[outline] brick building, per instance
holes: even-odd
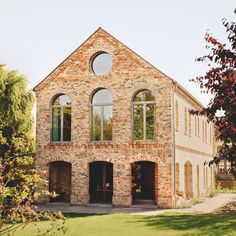
[[[213,155],[212,141],[213,137],[212,125],[207,123],[204,117],[193,116],[188,113],[190,108],[201,109],[202,105],[178,84],[105,31],[100,28],[91,36],[40,83],[34,89],[37,100],[36,134],[37,138],[36,167],[47,172],[46,177],[49,181],[49,190],[55,191],[60,195],[55,199],[41,199],[42,202],[55,201],[62,201],[77,205],[86,205],[90,203],[111,203],[115,206],[128,206],[145,201],[153,203],[162,208],[174,208],[180,198],[185,199],[206,196],[207,192],[214,187],[214,171],[207,164]]]

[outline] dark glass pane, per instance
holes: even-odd
[[[155,97],[152,95],[151,91],[147,90],[144,90],[140,92],[135,96],[134,101],[134,102],[149,101],[155,101]]]
[[[71,141],[71,107],[64,107],[63,110],[63,141]]]
[[[107,53],[102,53],[98,55],[97,55],[92,62],[92,66],[93,72],[97,75],[103,75],[110,71],[110,70],[112,66],[112,57]]]
[[[103,109],[104,113],[103,114],[103,140],[112,140],[112,106],[104,106]]]
[[[51,140],[54,141],[61,141],[61,108],[59,107],[54,107],[56,108],[52,108],[52,123]]]
[[[112,95],[110,91],[106,89],[102,89],[100,90],[94,94],[92,101],[92,104],[111,104],[112,102]]]
[[[136,140],[143,140],[144,136],[143,129],[143,106],[142,104],[138,104],[133,106],[133,139]]]
[[[92,125],[91,129],[92,139],[94,141],[101,141],[101,123],[102,119],[101,106],[95,106],[93,107],[92,116]]]
[[[61,95],[56,98],[54,100],[52,105],[65,106],[69,106],[71,105],[71,101],[69,97],[70,96],[65,95]]]
[[[146,107],[146,138],[147,140],[151,140],[155,139],[155,105],[153,104],[147,104]]]

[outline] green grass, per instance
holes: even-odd
[[[101,215],[75,214],[71,214],[67,215],[69,218],[66,223],[68,230],[65,235],[68,236],[131,236],[159,236],[180,235],[184,236],[191,235],[204,235],[202,236],[210,235],[214,236],[231,235],[236,235],[236,213],[232,213],[228,214],[221,214],[217,215],[209,214],[164,214],[148,217],[123,214]],[[29,225],[23,230],[18,230],[16,234],[18,236],[30,236],[37,235],[33,225]],[[45,229],[49,226],[49,222],[43,221],[38,224]],[[55,235],[64,235],[59,233]]]

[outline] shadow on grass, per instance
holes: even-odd
[[[175,230],[181,232],[190,231],[181,235],[190,235],[191,232],[198,235],[228,235],[228,233],[235,233],[236,236],[236,213],[231,213],[229,214],[168,214],[149,217],[145,217],[136,221],[144,221],[145,226],[153,227],[158,230]]]
[[[79,218],[83,217],[94,216],[100,216],[105,214],[86,213],[81,213],[67,212],[62,212],[65,217],[68,218],[76,218],[81,217]]]

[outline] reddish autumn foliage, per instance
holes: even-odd
[[[219,130],[219,134],[217,138],[222,141],[222,146],[221,150],[214,159],[214,163],[224,159],[231,161],[232,170],[236,170],[236,22],[230,22],[223,18],[223,25],[226,29],[227,36],[228,40],[227,44],[223,44],[217,39],[208,33],[205,35],[206,47],[209,51],[209,54],[199,58],[196,60],[201,62],[203,61],[207,62],[210,67],[209,71],[207,71],[205,75],[190,80],[199,84],[200,88],[203,93],[210,93],[214,95],[207,107],[201,111],[193,111],[193,113],[203,114],[207,116],[209,121],[212,121]],[[223,115],[219,116],[216,115],[219,110],[223,111]]]

